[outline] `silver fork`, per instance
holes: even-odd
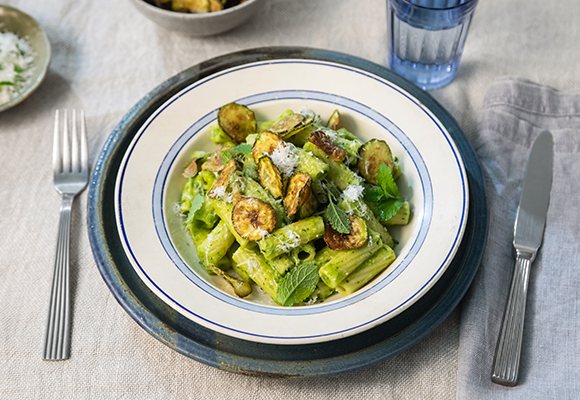
[[[53,148],[53,171],[54,187],[62,196],[58,234],[49,308],[44,340],[43,359],[48,360],[63,360],[69,358],[70,350],[70,307],[69,284],[69,254],[71,209],[74,197],[84,189],[88,182],[88,151],[84,113],[80,110],[80,143],[78,136],[76,110],[72,110],[72,141],[69,137],[69,126],[67,109],[63,112],[62,135],[59,125],[59,110],[56,110],[55,117]]]

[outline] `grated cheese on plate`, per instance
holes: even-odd
[[[299,161],[298,157],[296,156],[294,147],[292,145],[281,142],[274,150],[271,155],[271,159],[280,172],[284,178],[288,178],[292,177],[297,166]]]
[[[359,200],[362,196],[364,189],[363,185],[358,184],[356,185],[350,185],[344,190],[343,194],[345,198],[353,202]]]
[[[33,64],[34,58],[34,54],[30,46],[25,40],[10,32],[0,33],[0,105],[7,103],[16,98],[24,88],[28,86],[33,73],[34,68]]]
[[[301,245],[301,238],[299,234],[293,231],[288,231],[287,234],[286,241],[283,241],[280,237],[279,241],[280,245],[280,249],[285,253],[286,253],[295,248]]]

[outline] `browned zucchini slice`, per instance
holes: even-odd
[[[332,114],[329,119],[327,125],[327,127],[331,129],[336,131],[338,127],[340,116],[339,110],[337,108]]]
[[[301,131],[308,126],[314,122],[314,116],[309,116],[307,117],[299,113],[292,113],[280,121],[274,124],[269,130],[271,132],[279,136],[284,139],[286,139]]]
[[[296,113],[292,113],[280,121],[274,124],[269,130],[271,132],[283,137],[293,131],[297,129],[302,128],[305,118],[302,114]]]
[[[387,143],[383,140],[373,139],[361,146],[359,153],[360,159],[359,157],[358,168],[360,173],[367,181],[376,185],[379,182],[377,178],[379,165],[385,163],[391,170],[393,173],[394,162],[391,150]]]
[[[326,134],[321,131],[313,131],[308,140],[315,145],[326,154],[331,157],[334,161],[338,162],[342,162],[346,159],[347,155],[347,151],[332,142],[332,141]]]
[[[223,198],[224,195],[229,184],[230,179],[236,170],[236,165],[234,160],[230,159],[224,167],[222,171],[212,186],[208,194],[209,198]]]
[[[201,165],[201,169],[212,172],[217,173],[223,170],[225,166],[223,162],[222,155],[222,151],[232,148],[230,147],[224,147],[217,151],[212,155]]]
[[[287,211],[288,218],[292,220],[297,216],[301,219],[310,216],[315,210],[318,204],[317,199],[310,186],[311,182],[311,177],[307,174],[299,172],[292,177],[289,182],[286,195],[284,199],[284,204]]]
[[[234,228],[239,235],[244,238],[251,241],[257,241],[262,239],[274,230],[277,223],[275,211],[271,205],[263,201],[253,197],[245,197],[238,201],[235,205],[232,212],[232,223]]]
[[[298,213],[298,218],[301,219],[307,218],[313,214],[318,206],[318,200],[316,195],[309,184],[305,189],[302,201],[299,208]]]
[[[198,171],[197,160],[199,159],[195,158],[190,162],[190,163],[184,170],[182,174],[184,177],[188,178],[192,177],[196,175]]]
[[[335,250],[348,250],[360,248],[367,242],[368,234],[366,224],[362,218],[353,215],[349,217],[351,224],[351,232],[348,234],[344,234],[340,233],[331,227],[329,223],[325,224],[324,240],[330,249]]]
[[[260,133],[260,137],[254,144],[252,150],[252,154],[255,162],[258,163],[260,158],[264,155],[271,155],[274,151],[280,144],[284,145],[284,141],[279,137],[275,134],[267,131]]]
[[[258,176],[260,184],[271,193],[274,198],[278,199],[282,197],[283,193],[283,186],[282,175],[273,163],[269,156],[264,156],[259,159],[258,166]]]
[[[221,129],[238,144],[244,142],[247,136],[256,132],[257,128],[257,122],[255,118],[254,112],[245,106],[237,103],[230,103],[221,107],[218,113],[218,123]]]

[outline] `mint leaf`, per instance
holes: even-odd
[[[230,159],[234,156],[232,149],[229,149],[221,151],[222,161],[223,164],[227,164]]]
[[[301,302],[310,296],[314,291],[319,280],[318,267],[314,264],[308,263],[304,263],[298,265],[290,270],[282,279],[278,287],[276,295],[278,303],[284,306],[289,306]]]
[[[384,199],[385,197],[383,190],[379,187],[375,186],[367,186],[365,189],[364,196],[364,200],[370,202],[378,202]]]
[[[351,230],[351,223],[346,213],[342,208],[335,205],[332,200],[329,193],[329,204],[325,212],[326,217],[330,223],[331,227],[340,233],[349,234]]]
[[[203,205],[206,197],[200,194],[198,194],[193,198],[189,211],[188,216],[184,224],[186,226],[193,222],[195,218],[195,214]]]
[[[222,158],[222,163],[225,164],[232,158],[240,154],[246,155],[250,154],[252,150],[252,146],[249,144],[242,144],[230,149],[224,150],[221,152]]]
[[[23,71],[23,67],[22,69],[19,65],[15,64],[14,63],[14,68],[13,68],[16,73],[22,73]]]
[[[380,217],[382,220],[386,221],[392,218],[400,209],[404,203],[401,199],[388,199],[378,204],[378,209]]]
[[[378,173],[377,177],[379,185],[383,190],[384,193],[387,198],[397,199],[400,197],[399,193],[398,188],[393,178],[391,169],[387,165],[386,163],[381,163],[378,169]]]
[[[252,145],[243,143],[237,146],[234,149],[238,152],[242,154],[247,155],[251,153],[252,149]]]

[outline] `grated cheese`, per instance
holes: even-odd
[[[350,185],[344,190],[343,194],[346,199],[353,202],[358,200],[361,198],[364,191],[364,187],[359,184],[355,184],[357,185]]]
[[[330,138],[333,143],[335,142],[338,137],[338,133],[335,131],[329,128],[324,127],[320,127],[319,130],[323,132],[324,134]]]
[[[280,142],[274,150],[271,155],[271,159],[284,178],[291,178],[298,164],[299,160],[295,153],[295,148],[291,145]]]
[[[221,186],[211,190],[211,195],[218,199],[223,199],[226,193],[226,188],[225,186]]]
[[[269,235],[269,232],[266,230],[259,228],[257,228],[256,231],[261,238],[263,238],[268,235]]]
[[[286,241],[281,241],[283,240],[279,239],[280,246],[280,250],[284,253],[286,253],[295,248],[301,245],[301,238],[299,234],[291,230],[287,232],[287,236]]]
[[[240,263],[238,263],[238,266],[247,265],[246,271],[251,277],[259,268],[259,263],[255,260],[251,258],[248,258],[248,259]]]
[[[34,54],[31,48],[25,40],[20,38],[15,34],[10,32],[0,33],[0,105],[7,103],[16,98],[23,89],[28,86],[34,70],[33,66]]]

